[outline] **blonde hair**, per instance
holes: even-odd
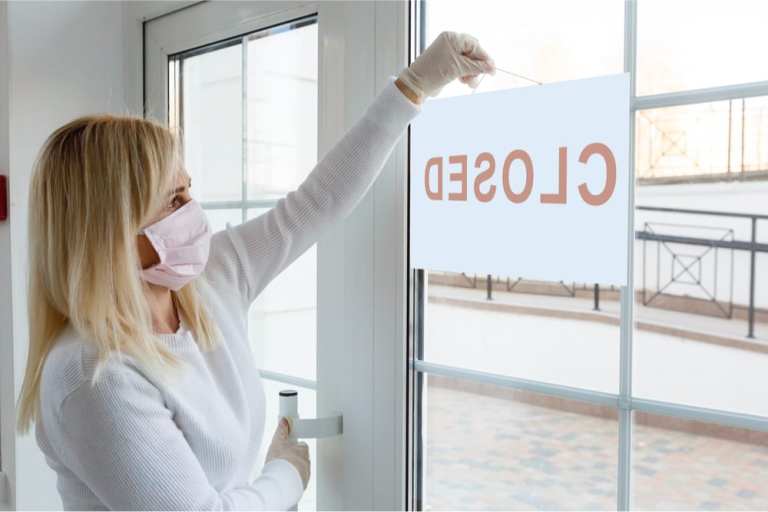
[[[175,135],[161,125],[140,118],[103,115],[81,117],[57,129],[48,139],[38,157],[30,189],[29,254],[29,319],[30,337],[26,371],[19,400],[18,427],[25,433],[38,418],[40,403],[40,383],[45,360],[63,329],[69,325],[96,347],[100,364],[115,355],[131,357],[149,371],[161,374],[167,369],[177,366],[177,361],[153,332],[151,312],[145,295],[145,284],[141,277],[136,232],[165,205],[181,164],[180,145]],[[194,334],[202,349],[209,350],[215,346],[218,333],[192,282],[173,294],[181,317]]]

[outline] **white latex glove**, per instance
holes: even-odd
[[[495,74],[495,63],[480,45],[477,39],[468,34],[445,31],[441,33],[417,59],[408,68],[404,69],[398,78],[422,100],[427,96],[436,96],[445,85],[458,78],[462,82],[474,88],[478,85],[478,76],[483,73]]]
[[[290,424],[286,418],[281,418],[267,453],[265,463],[275,459],[281,459],[285,460],[294,466],[300,475],[302,480],[304,489],[306,490],[310,476],[310,462],[307,442],[298,442],[294,439],[290,437]]]

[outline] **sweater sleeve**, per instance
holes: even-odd
[[[282,198],[273,209],[259,217],[214,235],[211,247],[211,255],[206,272],[212,284],[238,290],[246,303],[252,302],[271,280],[320,238],[326,228],[350,213],[365,194],[385,164],[392,150],[411,120],[420,112],[421,107],[411,102],[395,85],[395,77],[390,77],[388,82],[362,116],[318,163],[300,187]]]
[[[182,433],[173,421],[172,414],[165,406],[160,391],[135,369],[125,366],[104,372],[94,384],[86,381],[69,394],[60,406],[56,423],[56,445],[68,466],[105,506],[113,510],[284,510],[297,503],[303,491],[301,479],[297,470],[285,460],[274,460],[264,466],[262,474],[249,485],[219,492],[211,484]]]

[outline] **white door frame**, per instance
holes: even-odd
[[[317,442],[317,503],[319,509],[403,509],[405,505],[405,365],[407,267],[406,216],[406,137],[401,138],[377,183],[348,218],[338,223],[318,244],[317,411],[320,416],[336,410],[344,413],[344,437]],[[408,2],[316,2],[206,2],[157,18],[144,25],[144,115],[166,122],[167,116],[167,60],[169,55],[317,12],[318,16],[319,50],[319,154],[323,156],[363,112],[391,75],[396,75],[408,61]],[[128,55],[126,67],[133,66],[132,61]]]
[[[324,485],[317,486],[319,508],[378,509],[397,510],[405,507],[405,387],[406,363],[407,223],[407,138],[403,136],[374,186],[350,217],[318,245],[318,385],[318,414],[336,409],[344,411],[345,434],[343,441],[318,445],[319,470],[343,475],[336,490]],[[321,96],[328,115],[322,116],[320,148],[327,149],[362,112],[388,78],[406,65],[408,52],[408,2],[346,2],[325,22],[347,27],[346,42],[330,37],[320,40],[327,59],[321,67]]]

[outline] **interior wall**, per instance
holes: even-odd
[[[0,0],[0,173],[9,176],[10,220],[0,223],[0,440],[0,469],[8,478],[7,497],[0,488],[0,509],[55,509],[61,507],[53,473],[47,466],[32,435],[18,436],[15,430],[15,404],[26,364],[27,328],[26,290],[27,270],[27,230],[28,188],[34,160],[46,137],[56,128],[80,115],[99,113],[142,115],[142,22],[197,3],[189,0],[129,1],[27,1],[7,2]]]
[[[0,471],[12,464],[12,454],[13,438],[12,433],[3,431],[4,418],[12,417],[14,409],[13,396],[9,393],[3,393],[2,389],[13,389],[13,375],[8,368],[13,355],[10,342],[12,334],[11,313],[10,224],[6,221],[0,223]],[[8,66],[3,64],[8,61],[8,43],[7,4],[0,1],[0,175],[7,176],[9,164],[8,115],[8,83],[9,73]],[[0,511],[7,502],[7,485],[5,477],[0,473]]]
[[[27,213],[29,206],[27,196],[31,172],[35,157],[46,137],[56,128],[80,115],[105,112],[126,113],[130,110],[125,98],[122,3],[81,1],[55,2],[26,1],[4,3],[8,31],[3,31],[8,44],[7,56],[0,55],[0,69],[4,69],[6,76],[0,75],[9,90],[7,111],[0,110],[0,119],[7,133],[6,156],[9,169],[10,221],[0,225],[0,290],[11,290],[10,310],[6,297],[0,296],[0,315],[11,318],[9,323],[4,322],[0,335],[9,337],[12,328],[12,343],[2,344],[13,349],[12,358],[0,357],[0,374],[13,383],[12,398],[6,382],[1,382],[5,405],[18,395],[25,365],[27,337],[26,280],[27,276]],[[4,470],[8,473],[13,507],[20,509],[45,509],[60,508],[61,504],[56,490],[54,474],[48,468],[32,436],[12,436],[13,418],[3,413],[2,426],[4,438],[13,440],[4,445]],[[0,142],[0,159],[5,154]]]

